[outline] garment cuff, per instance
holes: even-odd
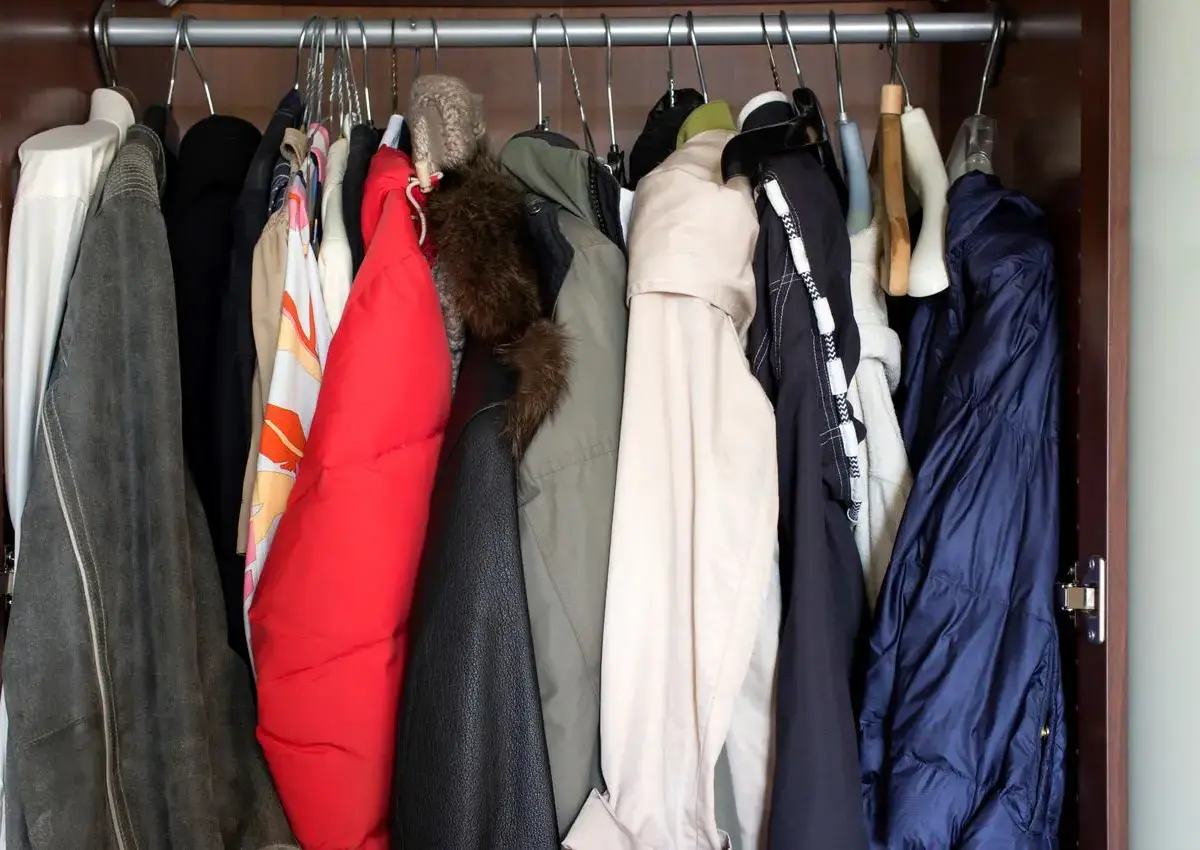
[[[605,795],[593,789],[563,842],[564,850],[653,850],[625,827],[618,819]]]

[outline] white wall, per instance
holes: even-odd
[[[1200,850],[1200,319],[1200,47],[1200,0],[1133,0],[1132,326],[1130,436],[1130,794],[1132,850]]]

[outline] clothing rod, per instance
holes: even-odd
[[[187,25],[188,36],[193,46],[230,47],[298,47],[304,20],[206,20],[191,19]],[[530,47],[534,20],[528,19],[437,20],[437,39],[440,47]],[[910,15],[919,35],[918,43],[985,43],[990,40],[996,18],[988,13],[928,13]],[[114,17],[107,19],[108,43],[113,47],[170,47],[175,44],[177,21],[169,18]],[[700,45],[763,45],[763,34],[758,15],[715,16],[694,16],[695,36]],[[665,46],[669,18],[665,17],[609,18],[613,46]],[[835,18],[839,43],[887,43],[891,24],[886,14],[842,14]],[[788,24],[794,43],[831,44],[828,14],[788,15]],[[402,19],[395,19],[394,42],[398,48],[433,47],[433,28],[430,19]],[[572,46],[605,46],[605,29],[599,17],[567,18],[566,25]],[[369,46],[388,48],[393,42],[392,20],[369,20],[364,22]],[[563,31],[559,21],[544,16],[537,25],[538,48],[563,45]],[[673,46],[686,48],[690,42],[687,26],[682,16],[675,17],[672,33]],[[784,43],[783,32],[777,15],[767,15],[767,33],[773,43]],[[350,20],[350,45],[358,48],[362,42],[356,22]],[[903,17],[898,26],[899,42],[913,41]],[[104,19],[97,19],[97,43],[101,43]]]

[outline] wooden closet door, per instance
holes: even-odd
[[[1128,281],[1130,0],[1008,0],[1006,7],[1014,22],[997,85],[988,92],[984,111],[999,121],[996,170],[1006,184],[1029,194],[1046,212],[1053,232],[1064,296],[1067,347],[1064,378],[1065,416],[1062,429],[1063,579],[1070,565],[1098,557],[1105,559],[1107,586],[1105,642],[1090,641],[1087,627],[1064,616],[1062,630],[1068,730],[1068,787],[1061,833],[1063,849],[1124,850],[1128,847],[1126,730],[1127,630],[1127,430],[1126,425],[1129,285]],[[947,45],[943,56],[942,141],[948,145],[963,117],[973,112],[984,61],[981,47]],[[983,0],[956,0],[947,7],[959,12],[984,9]]]

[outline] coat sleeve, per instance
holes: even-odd
[[[406,625],[426,529],[430,495],[449,410],[450,361],[437,293],[425,261],[416,253],[381,268],[369,258],[355,286],[328,358],[319,403],[290,503],[281,521],[250,615],[259,699],[258,735],[293,829],[303,847],[387,849],[386,819],[395,748],[395,721],[406,649]]]

